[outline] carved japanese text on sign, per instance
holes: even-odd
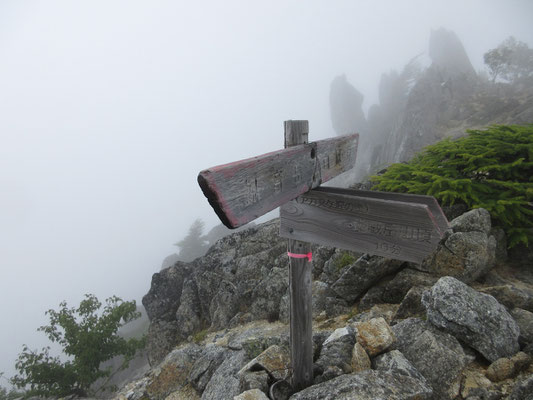
[[[391,200],[385,200],[368,196],[362,191],[340,190],[342,194],[336,189],[321,188],[311,191],[286,204],[281,207],[281,218],[280,235],[283,237],[364,252],[407,261],[420,262],[433,251],[443,234],[444,225],[440,225],[429,206],[425,204]]]
[[[198,182],[208,200],[223,223],[230,228],[237,228],[280,206],[326,181],[353,167],[357,150],[358,134],[324,140],[297,146],[232,163],[210,168],[200,172]]]

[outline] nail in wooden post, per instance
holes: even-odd
[[[305,258],[290,258],[289,274],[290,308],[290,332],[291,362],[293,371],[292,386],[297,392],[311,385],[313,381],[312,363],[313,359],[312,322],[312,262]],[[294,121],[284,121],[285,135],[285,148],[308,143],[308,120]],[[288,252],[298,254],[307,254],[311,252],[311,245],[305,242],[289,239],[288,244]]]

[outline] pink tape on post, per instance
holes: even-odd
[[[306,254],[299,254],[288,252],[287,253],[290,258],[299,258],[299,259],[303,258],[307,258],[309,263],[310,262],[312,261],[312,253],[310,252]]]

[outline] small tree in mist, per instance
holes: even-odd
[[[490,50],[484,54],[484,61],[488,68],[493,82],[499,78],[510,83],[518,83],[530,81],[533,77],[533,50],[528,47],[526,43],[517,40],[513,37],[509,37],[496,48]]]
[[[46,333],[51,342],[58,343],[67,357],[67,361],[63,361],[58,357],[51,356],[49,347],[44,348],[39,352],[31,350],[25,344],[16,363],[16,368],[19,374],[11,379],[12,383],[18,387],[26,390],[26,397],[34,396],[53,397],[72,395],[86,396],[102,390],[114,373],[126,368],[136,352],[144,346],[144,338],[138,339],[134,338],[126,339],[118,335],[118,329],[125,324],[140,317],[135,301],[125,302],[115,296],[107,299],[102,311],[102,303],[93,295],[88,294],[77,308],[68,308],[66,302],[61,302],[59,311],[51,310],[46,312],[50,320],[50,324],[37,329]],[[116,370],[100,369],[101,363],[120,355],[124,356],[124,363]],[[99,378],[107,378],[99,388],[92,392],[91,387]]]
[[[182,261],[188,262],[204,255],[208,248],[208,243],[207,239],[204,235],[204,222],[200,219],[196,219],[190,227],[187,236],[183,239],[175,244],[180,249],[179,256]]]

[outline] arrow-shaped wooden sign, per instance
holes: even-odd
[[[280,210],[281,224],[279,233],[282,237],[320,244],[420,263],[425,257],[433,252],[448,226],[447,220],[435,199],[429,196],[411,195],[321,187],[300,196],[296,199],[283,205]]]
[[[199,173],[198,182],[204,194],[220,219],[228,228],[236,228],[249,222],[329,180],[354,167],[358,141],[358,134],[328,139],[292,147],[255,157],[206,169]]]

